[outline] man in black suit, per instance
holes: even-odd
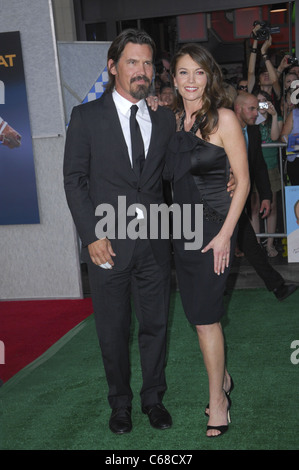
[[[137,231],[147,225],[151,205],[163,203],[162,173],[167,145],[175,130],[175,116],[169,109],[160,107],[154,113],[147,105],[145,99],[148,95],[153,76],[153,63],[155,44],[145,32],[126,29],[115,39],[109,48],[107,62],[109,81],[105,92],[99,100],[77,106],[73,109],[66,140],[64,166],[64,182],[67,199],[82,245],[82,257],[87,263],[97,331],[108,385],[108,401],[112,410],[109,422],[110,430],[119,434],[130,432],[132,427],[131,408],[133,395],[130,385],[130,369],[129,346],[132,293],[139,326],[138,335],[143,382],[140,394],[142,411],[148,415],[151,426],[161,429],[169,428],[173,420],[161,401],[166,390],[165,370],[166,341],[170,286],[170,259],[171,253],[169,241],[164,239],[134,238],[127,230],[130,223],[136,224]],[[143,139],[145,155],[136,163],[131,148],[130,116],[132,104],[138,104],[137,118]],[[115,212],[115,224],[110,225],[110,233],[104,233],[101,224],[107,206]],[[137,204],[142,204],[136,210],[137,216],[129,214],[128,208],[133,207]]]
[[[242,127],[245,138],[247,144],[249,168],[251,183],[251,189],[255,182],[261,203],[260,210],[263,218],[267,217],[270,212],[272,193],[266,164],[262,152],[262,145],[259,127],[255,123],[258,113],[258,100],[254,95],[247,93],[242,93],[237,96],[234,105],[234,109]],[[296,290],[296,285],[286,285],[283,278],[272,266],[269,262],[266,254],[258,242],[253,228],[249,219],[250,211],[250,193],[249,195],[246,210],[242,214],[239,221],[238,244],[240,249],[245,255],[265,284],[268,290],[273,292],[278,300],[284,300]]]

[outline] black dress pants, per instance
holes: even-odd
[[[273,291],[276,288],[280,287],[284,282],[284,280],[280,273],[275,270],[268,260],[268,258],[265,252],[258,242],[256,235],[247,214],[244,210],[239,220],[239,228],[237,241],[240,249],[261,278],[269,291]]]
[[[89,271],[89,278],[97,331],[108,385],[108,401],[112,409],[131,405],[133,395],[130,385],[130,352],[129,348],[131,317],[131,300],[133,299],[136,315],[139,324],[138,337],[143,382],[140,394],[142,407],[161,402],[166,389],[165,366],[170,288],[170,263],[166,263],[164,267],[159,266],[155,260],[148,240],[137,239],[135,249],[131,261],[127,268],[121,271],[114,268],[110,270],[102,268],[90,263],[88,267]]]

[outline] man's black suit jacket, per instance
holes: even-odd
[[[255,183],[260,199],[260,201],[267,199],[271,201],[272,199],[272,194],[270,182],[266,163],[265,162],[262,151],[262,145],[261,136],[258,125],[247,125],[248,139],[248,159],[250,176],[251,188],[250,194]]]
[[[80,238],[82,242],[82,257],[84,261],[89,261],[87,246],[97,240],[95,229],[100,216],[95,215],[96,208],[102,204],[107,204],[115,209],[115,239],[110,237],[113,248],[116,254],[114,258],[115,269],[122,269],[128,265],[134,249],[135,241],[129,238],[118,238],[118,216],[123,217],[124,213],[118,214],[118,197],[123,195],[126,199],[126,204],[124,212],[133,204],[140,203],[146,207],[148,217],[151,203],[159,205],[163,202],[162,172],[165,162],[165,154],[169,141],[175,130],[175,117],[171,111],[163,107],[154,112],[149,108],[152,125],[152,133],[148,152],[141,177],[137,177],[132,168],[127,147],[115,105],[111,93],[105,92],[100,99],[77,106],[73,109],[66,139],[64,162],[64,184],[67,200]],[[162,264],[170,260],[170,249],[169,240],[155,239],[150,242],[158,263]],[[128,216],[127,223],[133,218]]]

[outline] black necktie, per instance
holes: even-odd
[[[131,139],[132,149],[132,153],[133,169],[139,177],[142,171],[145,159],[144,145],[141,133],[140,128],[136,119],[136,114],[138,110],[138,105],[132,105],[131,108],[130,125]]]

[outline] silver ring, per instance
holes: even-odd
[[[223,259],[222,257],[222,260],[226,260],[225,256]]]
[[[158,101],[158,99],[156,98],[154,98],[154,101]]]

